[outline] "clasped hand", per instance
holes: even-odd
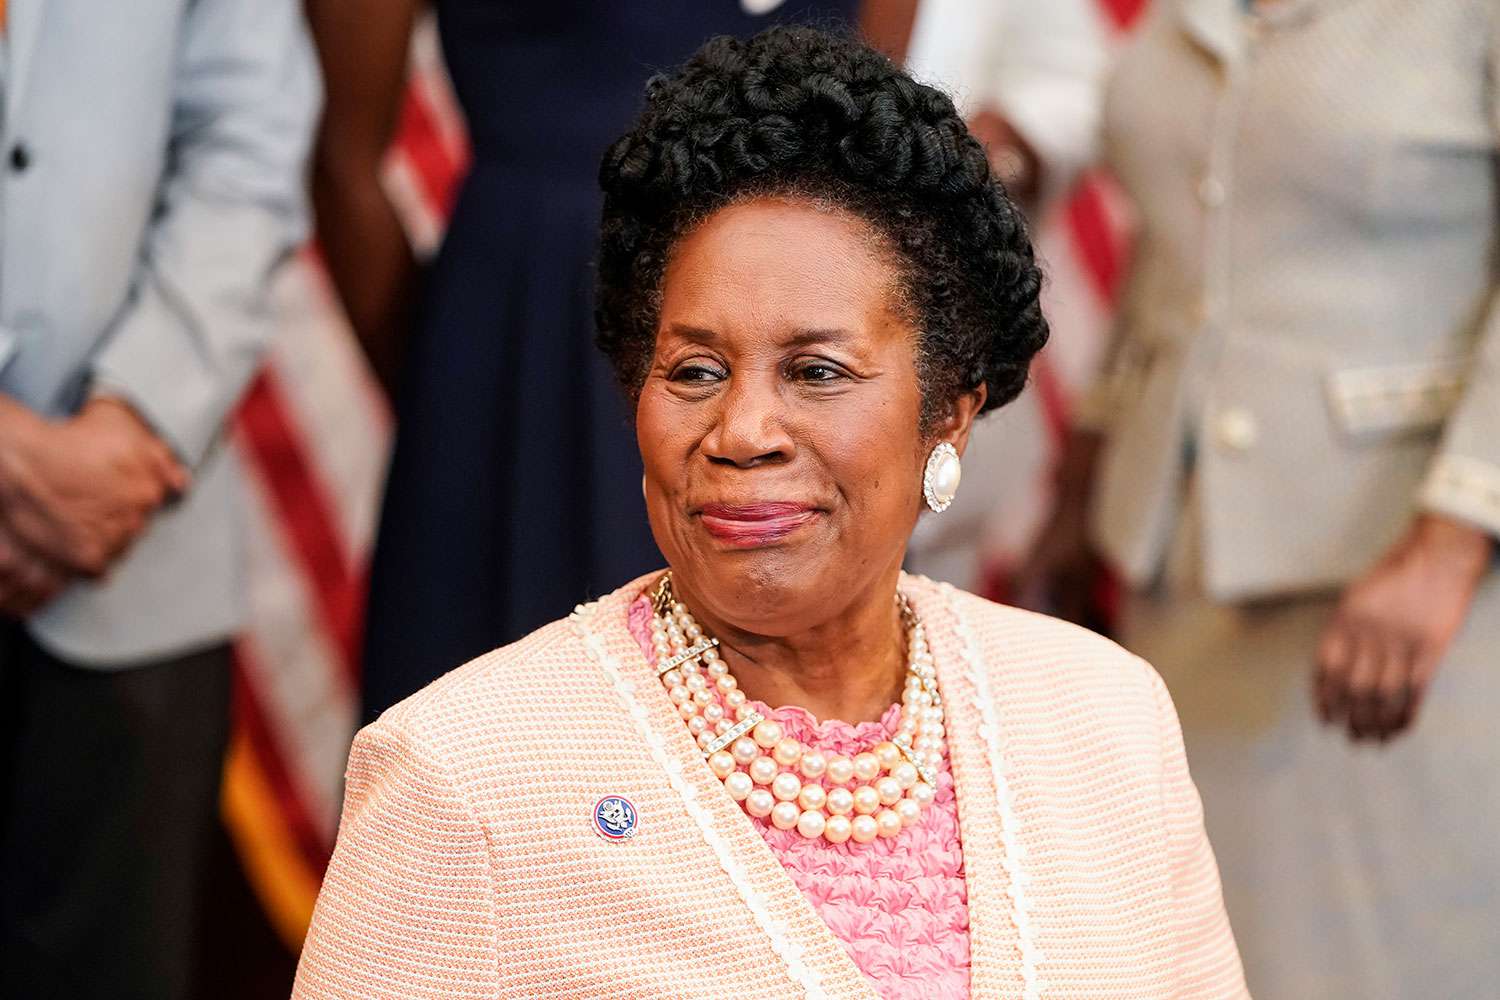
[[[20,619],[40,609],[75,578],[101,578],[145,529],[152,515],[166,500],[186,490],[190,476],[129,405],[110,398],[91,399],[74,418],[49,422],[13,400],[0,398],[0,614]]]
[[[1430,513],[1419,518],[1404,536],[1372,569],[1347,587],[1318,647],[1314,696],[1324,722],[1347,727],[1351,738],[1387,740],[1412,724],[1433,677],[1466,618],[1491,556],[1491,540],[1482,531]]]

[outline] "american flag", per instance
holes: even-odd
[[[236,644],[234,729],[225,769],[222,813],[247,875],[278,935],[294,950],[300,947],[335,837],[346,757],[358,715],[359,653],[364,585],[391,436],[391,418],[335,299],[314,246],[289,267],[278,288],[281,327],[267,362],[234,419],[232,437],[249,479],[250,595],[248,625]],[[1050,276],[1047,307],[1054,329],[1054,340],[1034,366],[1032,396],[1054,455],[1066,430],[1071,402],[1091,378],[1103,346],[1123,267],[1127,215],[1121,198],[1102,176],[1090,175],[1040,229],[1038,244]],[[419,253],[435,251],[468,157],[462,119],[448,87],[430,17],[416,31],[398,136],[387,160],[386,181]],[[980,561],[988,568],[991,593],[1003,593],[1004,575],[1047,509],[1046,456],[997,503],[994,522],[1009,527],[988,537]],[[1098,0],[1102,16],[1121,33],[1137,16],[1145,0]]]

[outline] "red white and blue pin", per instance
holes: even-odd
[[[639,822],[639,814],[631,801],[623,796],[617,795],[607,795],[597,801],[592,812],[592,822],[596,833],[606,840],[615,842],[628,840],[636,834]]]

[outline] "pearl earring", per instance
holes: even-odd
[[[925,467],[923,479],[923,494],[928,507],[935,512],[942,512],[950,506],[957,492],[961,477],[961,464],[957,451],[951,443],[941,442],[932,449]]]

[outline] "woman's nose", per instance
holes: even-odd
[[[714,425],[703,440],[702,449],[711,461],[746,468],[769,463],[790,461],[796,448],[786,428],[785,403],[774,385],[766,384],[767,380],[734,377],[719,398],[720,405]]]

